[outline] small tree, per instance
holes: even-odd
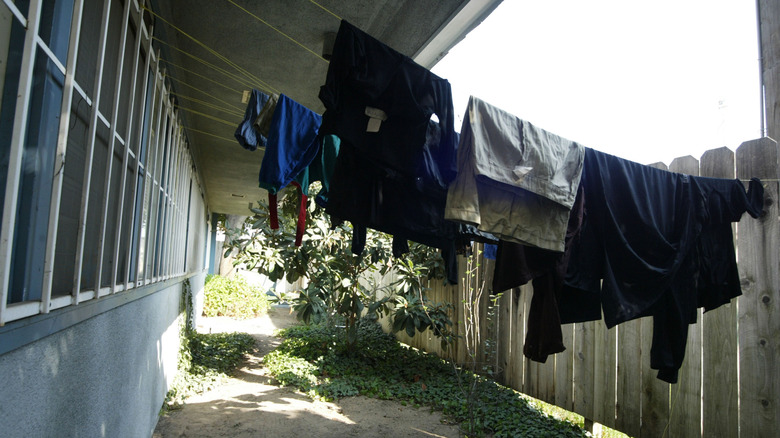
[[[357,341],[357,322],[365,312],[373,320],[395,309],[404,309],[395,315],[394,327],[400,327],[411,334],[432,327],[437,335],[446,332],[446,323],[452,324],[447,315],[447,306],[441,305],[431,310],[437,320],[431,320],[423,310],[427,303],[413,300],[421,291],[418,277],[424,276],[443,278],[443,262],[436,251],[422,245],[412,244],[410,254],[399,262],[391,257],[391,238],[386,234],[368,231],[365,251],[359,256],[351,252],[352,228],[347,223],[331,224],[324,212],[311,203],[307,209],[307,228],[300,247],[294,245],[295,237],[293,233],[297,216],[297,202],[286,198],[282,203],[279,216],[280,227],[276,231],[270,228],[268,206],[261,202],[259,208],[251,209],[255,215],[246,221],[243,230],[228,230],[228,253],[235,252],[236,262],[269,277],[273,281],[284,279],[291,283],[303,277],[309,282],[300,293],[294,304],[298,319],[307,323],[342,319],[346,328],[347,347],[351,349]],[[380,286],[380,280],[395,267],[399,267],[400,281]],[[379,291],[385,291],[384,297],[378,298]]]

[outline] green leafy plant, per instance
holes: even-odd
[[[236,276],[230,278],[216,275],[211,275],[207,277],[204,293],[205,295],[203,314],[207,316],[228,316],[236,318],[251,318],[266,313],[270,306],[267,296],[261,289],[248,284],[244,277]]]
[[[264,357],[264,365],[281,383],[298,388],[314,398],[331,400],[354,395],[361,395],[398,401],[405,405],[439,410],[459,423],[470,423],[470,412],[474,413],[473,430],[468,436],[491,435],[497,437],[526,436],[582,437],[588,435],[580,426],[554,418],[543,412],[517,392],[482,376],[464,370],[461,383],[453,374],[449,363],[433,355],[422,352],[399,343],[394,337],[383,332],[378,324],[363,318],[358,323],[357,348],[350,353],[346,346],[345,332],[324,324],[294,327],[276,332],[284,338],[279,347]],[[464,381],[466,385],[476,384],[480,387],[471,408],[462,395],[461,386]]]
[[[444,327],[448,324],[447,307],[443,304],[431,307],[438,319],[431,320],[420,310],[420,306],[429,306],[428,302],[415,303],[414,307],[409,306],[410,294],[422,293],[420,284],[422,277],[443,276],[443,262],[436,251],[422,245],[411,244],[411,253],[403,259],[394,259],[391,254],[391,238],[383,233],[368,231],[365,249],[361,256],[353,254],[351,247],[352,229],[348,223],[331,223],[321,209],[314,207],[313,203],[306,209],[307,227],[300,246],[296,248],[294,232],[297,215],[297,203],[285,198],[282,203],[279,216],[280,229],[271,230],[267,204],[261,202],[259,207],[252,210],[255,214],[241,229],[227,231],[227,253],[234,255],[235,262],[260,273],[275,281],[283,278],[292,283],[303,277],[307,283],[293,303],[298,318],[307,323],[327,322],[332,325],[344,325],[347,346],[353,348],[357,341],[357,322],[364,316],[374,320],[400,309],[403,329],[423,331],[429,327],[434,329],[437,335],[447,332]],[[396,267],[402,280],[382,285],[382,279]]]
[[[411,257],[397,262],[395,268],[399,278],[399,292],[394,299],[395,308],[392,328],[395,333],[404,329],[408,336],[414,336],[415,332],[422,332],[429,329],[441,340],[443,350],[453,343],[456,337],[452,331],[453,323],[450,316],[454,308],[451,303],[431,303],[425,296],[426,287],[424,285],[424,281],[437,266],[420,263],[416,264]]]

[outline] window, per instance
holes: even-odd
[[[159,69],[148,27],[136,2],[113,0],[43,0],[41,9],[30,8],[28,1],[0,2],[0,19],[11,24],[0,29],[0,192],[2,197],[3,232],[10,244],[0,248],[0,257],[10,261],[11,270],[3,275],[0,302],[0,325],[12,321],[186,273],[186,239],[192,208],[205,218],[203,201],[191,202],[191,192],[199,193],[187,145],[171,102],[170,89]],[[78,43],[78,56],[70,56],[69,47]],[[67,71],[73,72],[73,80],[66,81]]]
[[[43,270],[48,224],[49,208],[59,124],[59,116],[63,93],[64,73],[61,69],[61,61],[67,54],[67,36],[69,31],[72,11],[72,1],[49,1],[42,4],[39,32],[42,42],[32,47],[33,70],[27,80],[31,83],[27,115],[13,113],[13,121],[10,116],[13,105],[17,103],[15,98],[4,99],[4,110],[3,137],[9,141],[4,141],[3,170],[17,163],[10,163],[14,139],[8,134],[26,117],[26,128],[22,144],[21,161],[16,169],[18,176],[17,200],[15,207],[15,225],[11,253],[6,304],[41,298]],[[24,69],[15,67],[25,62],[23,55],[24,45],[19,43],[25,39],[26,32],[15,19],[11,31],[10,39],[13,49],[9,48],[9,67],[6,73],[7,92],[17,94],[14,85],[18,88]],[[7,183],[3,180],[3,188],[9,190]]]

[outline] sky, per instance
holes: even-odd
[[[657,0],[652,2],[605,0],[504,0],[490,16],[447,54],[431,71],[451,82],[458,127],[466,110],[470,94],[551,132],[595,149],[645,164],[661,161],[668,165],[675,157],[691,155],[698,159],[704,151],[724,146],[734,150],[743,142],[760,137],[759,73],[755,2],[744,0]]]

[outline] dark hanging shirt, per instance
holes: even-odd
[[[659,370],[658,378],[676,384],[678,370],[682,364],[687,340],[688,325],[696,322],[696,309],[702,307],[707,311],[726,303],[741,294],[731,227],[746,212],[756,218],[763,208],[763,187],[758,179],[751,180],[747,194],[741,181],[683,175],[649,167],[586,148],[582,178],[577,196],[583,210],[572,209],[564,254],[541,252],[537,249],[502,241],[499,247],[494,278],[494,291],[502,291],[533,280],[534,292],[529,313],[529,324],[524,353],[533,360],[544,361],[547,355],[563,349],[559,341],[560,329],[556,324],[600,320],[603,315],[608,327],[644,316],[653,316],[653,337],[651,351],[651,367]]]
[[[566,284],[572,288],[567,291],[580,299],[601,302],[607,327],[644,316],[653,316],[653,341],[651,351],[651,367],[659,370],[659,378],[674,384],[677,380],[677,372],[683,361],[687,336],[688,324],[696,322],[696,308],[701,307],[710,310],[741,294],[736,268],[731,222],[738,221],[744,211],[757,218],[763,208],[763,187],[758,179],[751,179],[747,194],[741,181],[691,176],[653,168],[586,148],[583,188],[586,201],[585,219],[570,256]],[[591,305],[565,311],[579,320],[597,317]]]
[[[399,241],[407,239],[442,249],[448,265],[448,281],[457,282],[456,244],[461,226],[443,219],[447,185],[455,177],[457,138],[453,125],[454,121],[450,83],[343,20],[335,41],[325,86],[321,87],[319,96],[326,108],[320,133],[340,136],[342,143],[331,183],[327,212],[332,216],[351,221],[356,232],[352,242],[362,243],[366,226],[394,235],[399,242],[396,246],[399,250],[405,246]],[[361,252],[363,245],[353,245],[353,251]],[[438,119],[438,123],[431,120],[433,113]]]

